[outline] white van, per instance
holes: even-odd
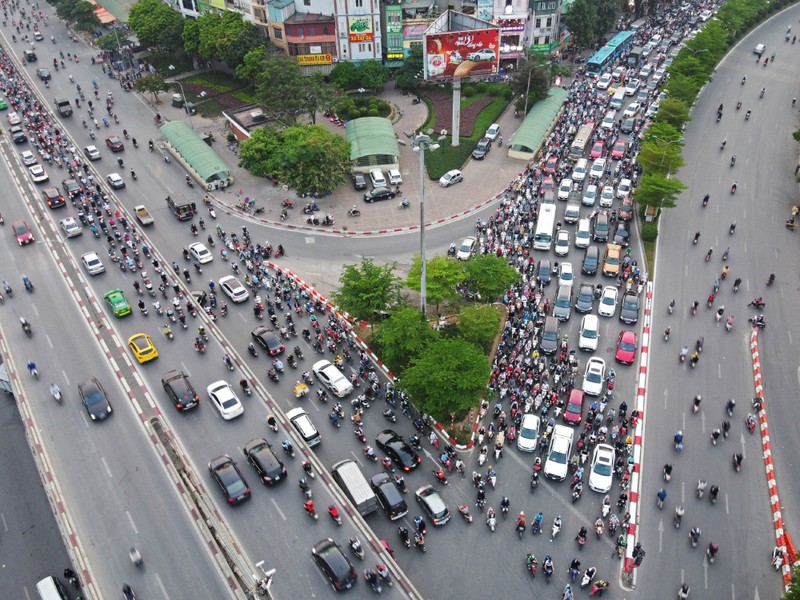
[[[563,425],[555,425],[552,435],[552,439],[543,471],[547,478],[558,480],[564,480],[567,476],[569,460],[573,441],[573,429]]]
[[[37,593],[40,600],[69,600],[69,597],[62,583],[57,578],[49,576],[37,582],[36,587]]]
[[[611,100],[609,105],[613,110],[617,111],[621,109],[623,105],[625,97],[625,86],[620,86],[615,93]]]

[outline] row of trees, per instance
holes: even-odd
[[[591,47],[603,39],[607,32],[613,31],[620,12],[621,3],[617,0],[574,0],[563,17],[571,36],[571,42],[582,48]],[[655,0],[651,0],[650,4],[655,5]]]

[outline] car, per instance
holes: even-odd
[[[539,264],[537,272],[537,277],[540,282],[544,285],[548,285],[550,283],[552,276],[552,267],[551,263],[549,259],[542,259]]]
[[[611,154],[612,159],[618,160],[623,158],[625,154],[627,148],[627,144],[624,140],[618,139],[614,144]],[[605,187],[611,187],[611,196],[613,200],[613,187],[609,186]]]
[[[388,187],[377,187],[369,191],[364,194],[364,201],[368,203],[390,199],[394,198],[396,194],[394,190]]]
[[[654,92],[659,86],[660,81],[652,80],[648,82],[647,86],[647,90]]]
[[[101,154],[98,148],[94,145],[90,145],[84,148],[87,158],[91,161],[96,161],[102,159]]]
[[[637,122],[635,118],[627,118],[623,120],[623,122],[620,131],[625,134],[629,134],[633,132]]]
[[[593,145],[589,155],[593,159],[597,159],[603,157],[605,150],[604,144],[602,141],[598,141]]]
[[[205,264],[213,261],[213,255],[202,242],[194,242],[188,246],[188,250],[191,256],[200,264]]]
[[[571,317],[572,303],[572,288],[568,286],[559,286],[557,294],[553,304],[553,316],[555,317],[560,321],[567,321]]]
[[[613,81],[621,81],[624,76],[626,72],[625,68],[621,66],[617,66],[613,71],[611,76]]]
[[[64,232],[66,237],[69,238],[78,236],[82,234],[82,229],[75,219],[71,217],[66,217],[60,221],[61,228]]]
[[[621,252],[621,247],[616,244],[609,243],[606,246],[604,257],[603,272],[604,275],[610,277],[614,277],[618,276],[620,270]]]
[[[602,358],[591,356],[587,362],[581,389],[588,395],[597,396],[601,394],[603,386],[605,373],[605,362]]]
[[[538,437],[540,425],[540,418],[534,414],[529,413],[524,415],[520,426],[517,441],[517,449],[523,452],[534,452],[538,446]]]
[[[562,262],[559,267],[558,280],[559,286],[566,285],[564,286],[572,287],[574,281],[573,268],[571,262]]]
[[[481,138],[472,153],[472,157],[475,159],[480,160],[484,159],[490,150],[492,141],[488,138],[484,137],[485,138]]]
[[[254,340],[266,351],[269,356],[276,356],[282,353],[285,349],[284,345],[274,332],[267,327],[262,325],[252,330],[251,335]]]
[[[572,190],[573,183],[572,179],[568,178],[563,178],[560,183],[558,191],[557,196],[559,200],[565,200],[569,198],[570,193]]]
[[[638,91],[635,98],[635,102],[642,106],[646,105],[649,97],[649,93],[647,89],[643,89]]]
[[[658,113],[660,106],[660,101],[654,101],[650,105],[645,113],[645,118],[651,119],[655,117]]]
[[[40,30],[36,30],[33,35],[35,41],[43,41],[44,37]]]
[[[476,238],[472,237],[468,237],[463,240],[456,253],[456,258],[459,260],[466,260],[470,258],[474,252],[477,242]]]
[[[382,508],[389,519],[393,521],[403,517],[408,513],[408,507],[402,495],[390,476],[386,472],[382,472],[375,475],[370,478],[370,485],[375,493]]]
[[[611,130],[614,128],[616,120],[616,116],[614,112],[608,112],[605,116],[601,124],[601,128],[607,130]]]
[[[666,75],[666,69],[662,67],[663,68],[659,68],[654,72],[653,81],[656,81],[658,84]]]
[[[243,453],[247,460],[252,466],[258,475],[263,484],[270,486],[286,480],[287,471],[283,463],[274,452],[270,443],[263,438],[259,437],[248,441],[244,446]]]
[[[149,335],[142,333],[131,336],[128,340],[128,345],[134,356],[140,364],[156,359],[158,357],[158,353]]]
[[[705,10],[700,13],[699,18],[702,22],[705,22],[712,18],[714,13],[713,13],[709,10]]]
[[[598,315],[605,317],[611,317],[615,314],[618,297],[618,289],[614,286],[604,286],[598,307]]]
[[[21,154],[22,161],[25,166],[31,166],[37,164],[37,160],[34,154],[30,151],[23,151]]]
[[[421,504],[431,521],[436,526],[440,526],[444,525],[449,521],[451,516],[449,511],[437,491],[430,485],[424,485],[416,489],[415,494],[417,501]]]
[[[613,186],[607,185],[608,186],[603,186],[600,197],[600,206],[604,208],[610,208],[613,204],[614,199],[615,195]]]
[[[632,96],[636,93],[639,88],[641,84],[639,79],[634,78],[634,79],[629,80],[625,88],[625,96]]]
[[[311,420],[307,411],[300,407],[288,411],[285,415],[302,439],[311,447],[320,443],[322,438]]]
[[[627,330],[622,330],[618,336],[617,345],[615,356],[616,361],[625,364],[632,364],[635,358],[637,346],[637,337],[635,332]]]
[[[575,302],[575,309],[581,313],[590,313],[593,309],[594,289],[592,285],[588,283],[582,283],[579,287]]]
[[[571,425],[579,425],[582,418],[582,412],[585,396],[583,391],[576,389],[571,389],[566,406],[562,417],[564,422]]]
[[[546,317],[539,348],[544,354],[554,354],[558,348],[559,340],[559,320],[553,317]]]
[[[107,177],[107,181],[113,189],[120,189],[125,187],[125,183],[121,176],[117,173],[110,173]]]
[[[578,159],[578,160],[573,168],[571,178],[575,181],[581,182],[585,180],[588,169],[588,161],[585,159]]]
[[[224,420],[230,420],[242,415],[244,411],[242,403],[236,395],[232,387],[225,380],[219,380],[207,386],[207,392],[211,401],[211,404],[215,406]]]
[[[354,586],[358,579],[358,577],[355,569],[338,545],[330,538],[322,540],[312,547],[311,552],[314,560],[318,567],[333,586],[334,590],[339,591],[350,589]]]
[[[555,254],[558,256],[567,256],[570,248],[570,240],[569,231],[565,229],[559,229],[556,234],[555,243]]]
[[[4,110],[8,109],[8,104],[6,98],[2,97],[0,97],[0,110]]]
[[[163,375],[161,379],[162,385],[176,408],[180,411],[186,411],[199,406],[199,397],[190,382],[186,374],[178,370],[171,370]]]
[[[343,398],[353,391],[353,386],[347,377],[334,365],[326,360],[320,360],[311,367],[314,374],[320,381],[327,388],[338,398]]]
[[[582,199],[581,204],[585,206],[592,206],[595,204],[597,196],[597,185],[591,184],[586,187]]]
[[[762,56],[766,49],[765,44],[761,43],[760,43],[755,46],[753,53],[759,56],[760,57]]]
[[[489,62],[494,62],[496,59],[496,55],[495,51],[489,48],[483,48],[475,52],[467,53],[467,60],[478,62],[488,61]]]
[[[417,468],[421,462],[421,458],[417,454],[406,442],[404,438],[391,429],[386,429],[378,434],[375,441],[377,446],[392,459],[396,467],[405,472],[410,472]]]
[[[630,233],[630,222],[618,222],[616,226],[613,241],[614,243],[623,247],[627,247],[629,245]]]
[[[461,171],[454,169],[444,174],[439,180],[440,186],[444,187],[448,187],[462,181],[463,177]]]
[[[588,483],[589,488],[593,491],[604,494],[610,491],[613,483],[613,474],[615,459],[615,451],[613,447],[607,444],[601,444],[595,446],[592,457]]]
[[[548,174],[553,174],[556,170],[558,166],[558,156],[553,155],[547,158],[543,171]]]
[[[362,173],[357,172],[352,174],[352,179],[355,190],[366,190],[368,186],[366,176]]]
[[[113,152],[119,152],[124,150],[124,144],[121,139],[117,136],[110,136],[105,139],[106,146]]]
[[[390,185],[398,185],[402,184],[402,177],[400,171],[396,169],[391,169],[387,171],[388,179]]]
[[[42,195],[43,199],[49,208],[56,208],[64,206],[66,202],[65,199],[56,186],[52,186],[42,189]]]
[[[622,300],[619,318],[622,322],[629,325],[637,323],[639,311],[639,298],[635,290],[630,290],[625,293]]]
[[[561,425],[557,425],[554,429],[551,439],[546,460],[544,464],[543,472],[546,478],[560,481],[565,479],[567,475],[569,467],[569,462],[573,438],[571,430],[565,426]],[[561,429],[566,429],[570,435],[563,431]]]
[[[590,226],[590,221],[586,218],[582,218],[577,221],[578,225],[576,231],[574,244],[576,248],[586,249],[590,244],[591,239]]]
[[[218,284],[222,291],[235,303],[245,302],[249,297],[249,291],[233,276],[228,275],[223,277],[218,280]]]
[[[640,70],[638,76],[640,80],[646,80],[652,74],[653,70],[652,66],[645,64]]]
[[[381,169],[371,169],[369,172],[370,179],[372,184],[374,188],[382,187],[386,187],[388,184],[386,179]]]
[[[597,246],[588,246],[585,250],[584,257],[582,263],[581,272],[586,275],[595,275],[598,269],[599,261],[599,250]]]
[[[581,323],[578,344],[579,349],[589,351],[593,351],[597,350],[599,339],[599,319],[596,315],[587,314],[582,318]]]
[[[627,195],[623,200],[620,208],[618,212],[618,219],[621,221],[629,221],[632,219],[633,211],[633,198]]]
[[[29,172],[33,181],[36,183],[40,183],[48,181],[49,177],[41,165],[36,164],[29,167]]]
[[[51,75],[48,69],[44,68],[39,68],[36,72],[39,79],[43,81],[48,81],[51,79]]]
[[[24,58],[30,63],[31,62],[35,62],[39,59],[38,58],[36,54],[33,50],[24,50],[23,53]]]
[[[552,203],[555,193],[555,183],[553,178],[549,175],[543,178],[541,186],[540,191],[543,197],[543,201]]]
[[[598,80],[596,84],[596,89],[606,90],[611,85],[612,79],[611,74],[607,73],[603,73]]]
[[[78,384],[78,389],[81,400],[88,414],[92,421],[98,421],[103,420],[109,416],[112,412],[112,408],[109,402],[106,394],[96,377],[82,382]]]
[[[7,118],[8,121],[11,126],[16,126],[20,125],[22,121],[17,112],[13,111],[8,113]]]
[[[593,216],[591,221],[593,228],[593,237],[594,241],[605,242],[608,240],[609,234],[609,220],[607,212],[601,212]]]
[[[131,314],[131,308],[123,292],[119,289],[113,289],[106,292],[103,297],[111,310],[113,315],[119,318]]]
[[[19,126],[12,126],[9,132],[15,144],[22,144],[27,142],[27,137],[23,129]]]
[[[96,252],[88,252],[81,255],[81,260],[89,275],[96,275],[105,271],[105,267],[99,258]]]
[[[494,142],[498,137],[500,133],[500,125],[497,123],[493,123],[487,130],[484,136]]]
[[[580,206],[579,201],[580,197],[580,193],[573,193],[571,196],[572,201],[566,205],[563,216],[564,221],[569,224],[575,224],[580,218]],[[574,201],[578,199],[578,203]]]
[[[35,236],[26,221],[22,220],[12,222],[11,229],[19,245],[22,246],[36,242],[35,241]]]
[[[82,191],[80,184],[76,180],[69,178],[62,180],[62,186],[64,190],[68,197],[72,199],[78,197]]]
[[[234,460],[229,455],[225,454],[211,460],[208,464],[208,468],[210,473],[224,495],[229,505],[236,505],[249,499],[251,495],[250,489],[245,479],[239,470]]]

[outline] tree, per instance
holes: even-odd
[[[643,168],[646,173],[657,173],[663,175],[675,174],[681,168],[686,164],[681,155],[681,146],[678,144],[673,144],[657,139],[652,139],[643,143],[637,157],[637,161]]]
[[[181,44],[184,21],[180,13],[174,10],[167,4],[159,0],[140,0],[130,8],[128,23],[141,44],[149,48],[159,48],[169,53],[177,49]]]
[[[447,419],[451,412],[463,412],[476,405],[485,391],[489,372],[489,360],[476,346],[460,338],[448,339],[442,338],[427,345],[424,352],[413,360],[411,366],[406,369],[401,380],[403,388],[407,390],[414,399],[415,405],[423,411],[432,415],[439,420]]]
[[[487,354],[491,349],[492,343],[497,334],[501,318],[496,308],[491,305],[465,306],[459,313],[458,332],[463,339],[478,346]]]
[[[307,116],[313,125],[316,121],[316,114],[331,106],[333,102],[333,93],[330,85],[325,82],[324,75],[318,71],[303,79],[304,90],[298,101],[298,105]]]
[[[265,64],[268,59],[268,52],[266,47],[261,46],[252,49],[243,58],[242,64],[237,67],[235,73],[237,78],[252,84],[256,81]]]
[[[424,61],[422,44],[414,44],[409,48],[409,53],[402,66],[395,73],[395,82],[398,88],[405,90],[418,90],[423,80],[423,72]]]
[[[783,597],[782,600],[800,600],[800,569],[794,567],[793,572],[792,580],[788,590]]]
[[[607,33],[615,30],[616,21],[619,14],[621,3],[617,0],[592,0],[596,12],[595,31],[595,37],[598,39],[604,38]]]
[[[249,21],[245,21],[240,19],[236,26],[231,28],[226,31],[227,37],[219,47],[221,51],[220,57],[230,69],[235,69],[242,64],[246,55],[252,50],[257,48],[266,47],[266,39],[260,32],[257,26]],[[235,14],[232,11],[227,14]]]
[[[704,64],[689,52],[681,52],[671,67],[671,72],[676,72],[683,76],[688,77],[695,82],[698,88],[705,84],[709,78],[709,71]]]
[[[681,100],[672,97],[668,97],[659,102],[659,109],[655,119],[655,123],[665,123],[679,129],[692,118],[687,104]]]
[[[686,104],[691,106],[694,102],[701,86],[696,83],[692,78],[686,76],[679,72],[671,72],[669,80],[667,84],[666,90],[669,97],[675,99],[683,101]]]
[[[272,55],[265,64],[257,80],[256,93],[258,101],[273,118],[285,124],[293,124],[297,122],[297,117],[301,112],[298,107],[306,93],[305,85],[306,81],[301,74],[299,65],[290,57],[283,55]]]
[[[519,273],[510,265],[506,259],[498,257],[494,254],[479,254],[469,259],[464,266],[465,276],[471,289],[478,292],[484,300],[490,302],[499,297],[520,279]]]
[[[550,78],[547,70],[544,65],[544,58],[534,53],[530,53],[517,70],[511,75],[510,86],[517,99],[515,108],[521,111],[525,109],[527,93],[527,106],[529,110],[537,102],[548,97],[550,85]]]
[[[671,208],[676,206],[676,200],[682,191],[686,189],[686,186],[676,178],[668,178],[661,174],[657,173],[643,175],[641,179],[639,187],[636,194],[636,201],[642,204],[653,206],[659,208]]]
[[[374,90],[383,88],[384,84],[389,80],[389,70],[383,63],[377,60],[368,60],[361,63],[358,68],[361,86],[365,88]]]
[[[414,358],[420,357],[428,346],[439,339],[439,333],[431,328],[426,322],[421,319],[419,311],[409,307],[401,307],[392,311],[390,317],[379,325],[375,334],[375,339],[379,346],[382,359],[396,375],[402,374]]]
[[[85,0],[78,0],[74,2],[66,0],[56,4],[56,13],[62,20],[73,24],[74,28],[79,31],[87,33],[94,32],[101,24],[99,19],[95,13],[96,6]]]
[[[169,90],[170,86],[159,74],[153,73],[147,73],[135,80],[135,88],[138,93],[152,93],[154,104],[159,102],[158,94]]]
[[[338,88],[343,91],[353,89],[359,86],[360,80],[359,69],[355,64],[349,61],[340,61],[331,71],[329,75],[330,81]]]
[[[449,259],[444,256],[435,256],[427,261],[426,268],[426,278],[427,300],[434,303],[438,314],[439,304],[445,300],[454,300],[458,295],[455,287],[464,280],[464,268],[463,263]],[[421,262],[419,254],[412,257],[412,263],[407,278],[406,285],[413,290],[421,291]]]
[[[593,43],[595,38],[595,32],[598,19],[596,8],[593,0],[575,0],[571,5],[568,12],[562,17],[575,43],[582,48],[590,47]]]
[[[360,267],[355,265],[345,265],[339,280],[340,287],[331,295],[341,309],[358,319],[373,323],[377,314],[382,311],[388,310],[400,297],[400,284],[399,279],[394,273],[395,263],[378,267],[371,258],[362,258]]]
[[[96,44],[100,49],[108,51],[115,52],[120,48],[122,48],[133,43],[125,31],[119,31],[115,29],[111,32],[104,35],[97,39]]]
[[[200,40],[200,26],[197,19],[187,19],[184,24],[184,28],[182,34],[183,48],[186,53],[193,56],[199,56]]]

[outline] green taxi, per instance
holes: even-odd
[[[131,313],[131,308],[121,289],[111,289],[103,295],[104,299],[109,306],[113,314],[117,317],[122,317]]]

